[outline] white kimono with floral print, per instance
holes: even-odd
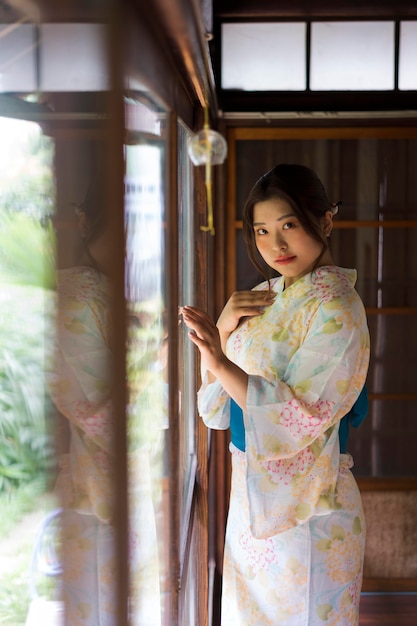
[[[67,623],[76,626],[116,626],[116,564],[114,522],[114,429],[118,419],[113,415],[112,386],[112,358],[109,317],[111,310],[109,280],[91,267],[74,267],[58,272],[57,340],[55,366],[48,378],[50,393],[55,405],[68,423],[70,432],[69,449],[60,459],[61,471],[56,489],[64,507],[63,542],[63,591]],[[135,622],[155,626],[160,626],[158,557],[154,513],[152,504],[150,471],[148,455],[140,450],[129,456],[129,469],[137,478],[131,494],[130,570],[133,591],[131,601]]]
[[[354,288],[357,272],[327,265],[303,277],[283,291],[283,278],[273,279],[270,286],[278,294],[273,304],[260,316],[243,320],[229,338],[227,345],[227,356],[249,374],[247,398],[247,410],[244,414],[246,453],[241,453],[232,445],[233,457],[231,509],[229,513],[226,556],[229,542],[239,543],[239,551],[250,534],[251,541],[262,540],[267,543],[257,545],[257,550],[264,551],[270,538],[287,538],[291,557],[291,533],[297,528],[307,528],[310,521],[339,512],[344,506],[341,501],[345,496],[338,493],[342,463],[339,448],[338,429],[340,420],[352,407],[365,382],[369,359],[369,336],[363,304]],[[205,375],[199,394],[199,412],[208,427],[218,429],[228,429],[230,422],[230,398],[218,382],[208,384]],[[323,623],[319,617],[310,615],[305,606],[312,604],[304,598],[300,605],[291,601],[287,621],[271,617],[262,609],[260,614],[252,605],[248,614],[221,622],[228,625],[269,624],[311,624]],[[353,512],[352,525],[364,527],[360,499],[347,507]],[[247,508],[247,517],[236,521],[234,496],[238,491],[243,509]],[[342,621],[336,601],[320,603],[339,612],[335,624],[355,624],[357,621]],[[234,613],[239,614],[245,601],[241,597]],[[353,576],[357,588],[361,564]],[[225,566],[224,594],[229,585]],[[313,611],[326,615],[329,621],[329,613],[322,608]],[[234,595],[239,594],[239,583],[235,581]],[[246,562],[250,575],[256,584],[254,573]],[[269,284],[263,283],[255,289],[267,289]],[[228,606],[236,606],[229,596]],[[313,565],[304,564],[311,573]],[[241,565],[234,563],[234,573]],[[246,590],[245,598],[253,592]],[[343,471],[348,472],[349,462]]]

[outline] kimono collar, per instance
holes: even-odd
[[[325,292],[330,290],[333,296],[340,296],[344,293],[349,292],[353,289],[357,278],[357,271],[354,269],[348,269],[335,266],[321,266],[301,278],[284,290],[284,277],[280,277],[274,286],[274,290],[284,297],[301,297],[310,291],[313,287]]]

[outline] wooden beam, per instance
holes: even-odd
[[[352,126],[348,127],[318,127],[314,126],[304,127],[290,127],[285,126],[272,128],[268,127],[260,128],[256,128],[245,126],[228,129],[228,141],[243,140],[299,140],[322,139],[346,139],[350,140],[355,139],[417,139],[417,126],[388,126],[374,127],[366,126],[356,127]]]
[[[252,18],[311,18],[368,18],[372,19],[391,18],[413,18],[417,16],[417,3],[406,0],[395,2],[391,0],[380,0],[376,2],[369,0],[341,0],[337,2],[333,0],[317,0],[313,2],[309,0],[282,0],[278,2],[274,0],[214,0],[214,19],[231,18],[235,19]]]
[[[219,109],[226,112],[230,111],[249,112],[257,111],[268,112],[301,111],[355,111],[416,110],[416,91],[326,91],[272,92],[229,90],[218,90]]]
[[[203,108],[208,106],[217,118],[217,101],[211,62],[206,41],[206,36],[201,11],[196,10],[197,3],[187,0],[153,0],[153,3],[145,3],[145,5],[151,7],[154,14],[154,19],[160,26],[161,36],[167,39],[170,43],[172,56],[177,59],[178,64],[184,71],[183,78],[193,92],[196,100]]]
[[[417,579],[413,578],[409,579],[405,578],[394,579],[390,578],[364,578],[362,589],[363,592],[417,592]],[[380,622],[382,621],[366,622],[360,622],[363,623],[372,623],[380,625],[382,624],[386,624],[386,626],[399,626],[406,623],[415,626],[415,613],[413,613],[413,622],[401,622],[391,617],[395,621]],[[414,595],[412,602],[415,609],[417,599]]]
[[[363,477],[357,476],[356,478],[360,491],[373,491],[417,491],[417,477]]]
[[[360,626],[404,626],[415,626],[416,622],[417,608],[417,594],[413,593],[405,594],[400,592],[408,591],[415,592],[417,589],[417,580],[413,579],[396,579],[392,581],[387,580],[369,579],[369,583],[366,579],[363,586],[360,607],[360,618],[359,622]],[[374,591],[374,587],[378,589],[382,587],[386,589],[387,582],[392,584],[392,589],[391,587],[384,593]]]

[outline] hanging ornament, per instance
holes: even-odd
[[[210,129],[208,121],[208,108],[204,108],[204,125],[202,130],[189,139],[188,144],[188,153],[190,158],[194,165],[198,166],[205,165],[205,182],[207,197],[207,205],[208,211],[207,226],[200,226],[201,230],[210,232],[211,236],[215,234],[213,215],[212,184],[211,177],[211,166],[224,163],[227,153],[227,145],[226,141],[222,135],[216,131]]]

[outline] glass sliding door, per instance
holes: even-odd
[[[131,597],[130,621],[132,625],[162,626],[169,624],[169,546],[170,530],[169,499],[169,466],[167,433],[168,425],[168,333],[166,313],[166,230],[165,183],[167,135],[163,131],[165,114],[151,104],[129,99],[126,103],[127,142],[125,148],[126,291],[128,320],[127,373],[128,395],[128,448],[130,573]]]

